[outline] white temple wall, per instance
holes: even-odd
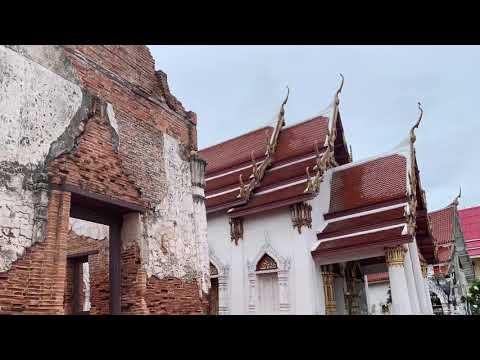
[[[368,300],[369,306],[368,313],[374,315],[382,315],[382,304],[386,304],[388,297],[388,293],[389,281],[384,281],[386,282],[370,283],[368,285]]]
[[[319,273],[310,253],[312,244],[315,239],[315,228],[309,229],[303,227],[301,235],[293,228],[289,208],[287,207],[260,214],[245,217],[243,225],[244,231],[243,237],[236,246],[230,239],[230,228],[227,215],[220,214],[208,216],[208,239],[210,250],[225,266],[230,266],[229,279],[230,296],[229,301],[231,314],[248,314],[248,304],[250,292],[248,263],[256,260],[267,243],[274,251],[276,255],[289,263],[287,294],[290,314],[316,314],[323,313],[323,294]]]

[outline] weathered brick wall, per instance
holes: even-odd
[[[109,286],[109,253],[108,238],[100,239],[93,239],[86,236],[80,235],[70,229],[68,236],[67,255],[72,255],[97,250],[97,254],[88,255],[88,259],[90,294],[90,314],[109,314],[110,291]],[[73,260],[67,261],[67,270],[64,299],[65,314],[72,314],[73,298]],[[80,302],[82,309],[86,295],[81,285],[80,298]],[[80,278],[83,278],[83,272],[80,268]]]
[[[25,138],[16,133],[9,133],[4,143],[13,144],[15,154],[42,154],[37,158],[25,156],[15,159],[0,159],[0,201],[9,190],[14,194],[11,203],[22,204],[34,210],[24,216],[29,228],[24,227],[23,233],[32,236],[24,241],[19,235],[12,241],[10,234],[22,233],[21,221],[1,225],[13,212],[0,207],[0,264],[0,275],[11,280],[13,275],[4,275],[1,271],[19,271],[15,266],[26,249],[37,241],[45,239],[46,192],[36,187],[37,183],[45,185],[47,168],[50,182],[76,185],[88,191],[107,195],[133,203],[146,205],[148,210],[141,218],[142,229],[133,243],[122,248],[122,310],[133,313],[147,313],[146,290],[148,281],[154,276],[160,280],[172,277],[185,284],[196,283],[198,290],[197,300],[208,291],[208,247],[205,236],[198,232],[204,231],[202,211],[204,207],[195,205],[190,168],[190,151],[196,148],[196,115],[186,111],[181,104],[169,91],[166,76],[162,71],[155,71],[153,59],[145,46],[53,46],[14,46],[0,50],[14,54],[14,72],[10,71],[11,65],[8,60],[0,66],[17,75],[9,77],[7,83],[14,84],[13,90],[8,92],[8,121],[0,120],[0,130],[7,128],[9,119],[17,120],[22,112],[26,115],[19,125]],[[18,86],[17,81],[35,84],[38,78],[50,85],[51,91],[26,96],[24,87]],[[62,313],[67,269],[65,263],[61,285],[57,290],[54,311]],[[108,298],[108,287],[103,280],[98,290],[104,300]],[[66,260],[66,253],[51,254],[58,263]],[[106,305],[98,305],[99,310],[95,310],[92,302],[92,312],[104,313]],[[12,163],[21,159],[20,170],[12,170]],[[22,174],[21,180],[12,181],[11,175],[16,172]],[[12,287],[2,293],[5,299],[10,299]],[[33,247],[25,254],[27,258],[37,251]],[[32,99],[27,103],[20,103],[14,99]],[[108,265],[108,250],[102,262]],[[27,267],[23,270],[28,274],[36,271]],[[188,299],[199,305],[186,295],[183,304]],[[108,272],[102,279],[108,279]],[[92,297],[95,290],[92,283]]]
[[[132,203],[141,204],[140,192],[133,179],[128,176],[123,169],[120,157],[114,150],[114,131],[111,127],[106,114],[106,104],[98,103],[95,114],[84,126],[84,131],[78,142],[75,151],[61,156],[51,162],[49,168],[50,182],[58,184],[68,184],[75,185],[91,192],[103,194]]]
[[[194,114],[186,111],[170,93],[166,85],[166,75],[162,72],[156,73],[153,59],[148,49],[144,46],[130,46],[108,45],[103,46],[91,45],[73,45],[64,47],[66,55],[73,65],[83,86],[91,93],[111,103],[120,119],[128,120],[132,118],[151,124],[162,133],[166,133],[180,140],[183,144],[196,148],[196,139],[190,137],[190,128],[195,126]]]
[[[171,277],[160,279],[155,276],[153,276],[148,279],[146,295],[145,297],[149,311],[153,314],[185,315],[206,314],[208,306],[208,299],[202,293],[196,281],[181,281],[180,279]]]
[[[13,263],[9,270],[0,274],[0,313],[51,314],[64,314],[63,295],[65,287],[66,271],[66,254],[68,230],[68,221],[70,209],[70,194],[57,191],[51,191],[48,208],[48,217],[45,240],[39,242],[27,249],[23,257]]]

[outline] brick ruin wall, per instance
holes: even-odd
[[[64,313],[67,270],[68,218],[70,206],[70,194],[48,189],[48,184],[67,184],[121,200],[144,205],[148,210],[137,218],[134,232],[130,232],[128,240],[122,240],[122,311],[129,313],[201,313],[205,305],[205,295],[209,288],[205,206],[203,201],[202,174],[191,159],[196,147],[196,115],[186,111],[169,91],[165,73],[154,70],[154,60],[145,46],[0,46],[0,215],[0,313]]]

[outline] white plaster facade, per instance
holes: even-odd
[[[208,244],[206,236],[206,225],[205,206],[202,199],[204,190],[193,184],[189,161],[182,152],[179,142],[171,136],[164,134],[163,160],[165,165],[167,191],[163,200],[156,208],[154,213],[150,213],[143,217],[143,234],[144,242],[142,252],[145,260],[148,277],[154,275],[160,278],[168,276],[191,279],[199,279],[202,290],[206,293],[209,288],[209,265]]]

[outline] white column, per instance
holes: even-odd
[[[403,246],[398,246],[393,248],[385,248],[385,255],[386,261],[388,268],[392,298],[393,312],[395,315],[412,314],[412,310],[409,298],[407,284],[404,267],[405,249]]]
[[[425,291],[425,281],[423,277],[422,272],[418,250],[415,239],[413,243],[408,244],[410,257],[411,259],[413,269],[413,273],[415,281],[415,284],[417,291],[420,308],[421,314],[430,314],[430,308],[429,304],[430,300],[429,293]]]
[[[428,272],[428,268],[427,264],[422,263],[421,266],[422,275],[424,287],[425,295],[427,299],[427,314],[431,315],[435,314],[433,312],[433,306],[431,302],[430,292],[428,282],[428,276],[427,278]]]
[[[404,266],[407,283],[408,292],[409,294],[409,298],[412,309],[413,314],[420,314],[421,312],[419,302],[419,297],[417,293],[414,276],[412,262],[408,245],[407,245],[406,249],[407,251],[405,255]],[[422,294],[423,296],[423,291]]]

